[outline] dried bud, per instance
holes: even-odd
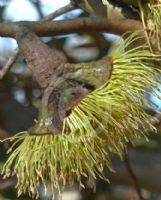
[[[50,81],[52,75],[55,74],[55,76],[58,72],[58,67],[62,64],[67,62],[66,57],[61,53],[55,50],[56,51],[54,51],[41,41],[37,35],[27,28],[25,27],[21,27],[16,35],[16,39],[21,52],[24,56],[29,67],[33,75],[39,84],[41,88],[46,88],[48,85]]]

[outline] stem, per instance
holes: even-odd
[[[127,171],[128,172],[130,177],[131,177],[132,180],[136,191],[140,200],[144,200],[143,196],[142,195],[140,184],[133,170],[128,157],[127,153],[125,153],[124,157],[124,161]]]

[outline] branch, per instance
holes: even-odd
[[[129,172],[129,175],[131,178],[133,182],[135,189],[140,200],[144,200],[144,197],[143,199],[142,194],[140,184],[134,172],[130,163],[129,158],[126,152],[125,153],[124,157],[124,161],[128,174]]]
[[[63,14],[72,10],[76,9],[79,6],[75,3],[71,3],[73,2],[70,3],[67,5],[55,11],[42,19],[42,21],[48,21],[52,20],[57,17]],[[0,69],[0,79],[4,79],[3,78],[8,72],[11,68],[16,60],[19,54],[19,49],[17,48],[15,52],[16,53],[13,53],[6,64],[2,69],[1,71]],[[40,5],[38,4],[40,3],[39,0],[37,3],[39,8]],[[40,14],[42,14],[41,11]]]
[[[65,13],[75,9],[78,7],[78,4],[73,1],[67,5],[59,9],[42,19],[43,22],[30,22],[4,23],[0,23],[0,36],[5,37],[15,37],[16,34],[18,30],[21,25],[29,27],[35,33],[40,36],[48,36],[65,34],[78,32],[89,31],[96,32],[98,31],[103,32],[107,32],[116,34],[120,35],[128,31],[141,29],[143,28],[141,22],[140,22],[136,20],[124,20],[114,21],[116,22],[108,21],[107,23],[107,19],[97,19],[93,20],[86,18],[77,19],[73,20],[67,20],[56,22],[47,22]],[[0,72],[0,79],[1,79],[5,76],[12,66],[15,61],[16,61],[17,57],[19,54],[19,50],[17,49],[15,53],[14,53]]]
[[[11,56],[8,61],[5,65],[0,71],[0,79],[4,79],[3,78],[11,68],[16,60],[19,54],[19,49],[17,48],[16,50]]]
[[[69,3],[69,4],[63,7],[62,7],[54,12],[43,18],[42,21],[49,21],[55,19],[55,18],[64,14],[77,8],[78,8],[77,4],[75,3]]]
[[[0,23],[0,36],[3,37],[12,37],[14,38],[20,26],[26,26],[34,32],[39,36],[47,36],[62,35],[67,34],[74,33],[87,32],[85,31],[92,32],[105,32],[112,33],[117,35],[121,35],[129,31],[139,30],[143,29],[143,26],[141,22],[136,20],[125,19],[112,21],[107,21],[107,19],[97,18],[93,19],[87,18],[77,18],[79,19],[66,20],[54,21],[34,22],[16,22],[4,23]]]

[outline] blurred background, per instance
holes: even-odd
[[[19,56],[17,61],[4,79],[0,81],[0,139],[4,139],[18,132],[26,130],[32,126],[37,116],[37,109],[40,103],[41,96],[41,92],[36,82],[32,79],[31,74],[25,63],[24,58]],[[138,179],[144,199],[151,200],[161,200],[161,123],[158,127],[158,134],[150,133],[150,137],[149,142],[143,141],[137,142],[135,147],[129,146],[129,159],[132,168]],[[123,41],[120,37],[114,35],[102,33],[83,33],[81,34],[73,34],[61,36],[42,38],[51,48],[56,48],[64,52],[70,62],[74,63],[95,60],[105,55]],[[118,157],[113,156],[112,160],[116,173],[105,172],[107,176],[110,180],[111,184],[98,180],[96,184],[96,192],[93,192],[90,187],[90,183],[85,180],[86,189],[80,191],[76,184],[73,188],[67,188],[63,195],[63,200],[140,200],[135,190],[133,181],[128,172],[127,163],[120,161]],[[57,9],[69,3],[69,0],[4,0],[0,0],[0,21],[3,22],[26,20],[35,21],[39,20]],[[27,196],[22,196],[17,198],[15,189],[16,181],[14,177],[4,181],[0,175],[0,200],[13,200],[17,199],[24,200],[32,199]],[[2,68],[17,47],[16,40],[9,38],[4,38],[0,37],[0,68]],[[88,14],[79,9],[68,13],[60,17],[56,18],[56,20],[65,19],[70,19],[80,17],[89,16]],[[1,169],[7,157],[5,153],[11,144],[7,142],[0,146],[0,169]],[[45,200],[51,200],[50,186],[50,182],[47,194],[45,194],[42,187],[39,187],[40,195],[40,199]],[[161,101],[152,95],[148,97],[154,102],[154,110],[161,110]],[[151,110],[146,110],[153,115],[155,112]],[[57,200],[58,196],[56,192],[55,199]]]

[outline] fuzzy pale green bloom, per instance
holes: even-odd
[[[140,8],[140,12],[143,24],[146,31],[146,36],[150,49],[155,52],[160,51],[161,51],[161,22],[160,24],[161,18],[161,0],[150,0],[144,5],[143,6],[140,2],[140,0],[138,0],[138,4]]]
[[[161,0],[148,0],[148,2],[143,4],[142,1],[138,0],[122,0],[122,2],[124,2],[130,5],[132,5],[136,7],[139,7],[141,19],[142,19],[143,24],[145,31],[146,38],[151,51],[157,53],[161,51],[161,22],[160,24],[161,18]],[[102,3],[108,7],[110,7],[108,0],[102,0]]]
[[[22,142],[20,146],[16,148],[6,163],[4,167],[5,177],[16,174],[18,181],[17,185],[18,195],[28,192],[30,196],[35,197],[35,194],[38,198],[38,187],[41,182],[46,190],[47,185],[50,180],[54,194],[54,189],[58,189],[58,191],[62,191],[65,186],[69,184],[73,184],[76,179],[79,182],[81,187],[83,187],[83,183],[81,183],[81,176],[88,177],[91,182],[95,179],[98,174],[101,178],[105,178],[103,174],[104,165],[110,166],[110,164],[106,157],[106,153],[102,147],[101,149],[103,143],[102,139],[97,136],[91,137],[89,133],[88,138],[81,137],[77,138],[77,133],[73,133],[69,135],[59,135],[31,136],[26,132],[22,132],[24,133],[19,134],[18,141],[15,142],[14,145],[18,142]],[[15,162],[13,171],[10,171],[11,165]],[[9,150],[10,152],[13,147]]]
[[[148,114],[143,111],[143,104],[147,103],[150,107],[145,94],[151,91],[151,87],[157,87],[156,77],[160,70],[156,68],[149,61],[157,58],[147,51],[143,45],[127,51],[123,51],[133,42],[135,42],[135,35],[131,35],[125,42],[125,43],[114,50],[111,55],[113,62],[113,70],[111,78],[103,85],[85,97],[73,110],[69,116],[65,119],[62,133],[57,135],[31,136],[26,132],[18,134],[13,138],[14,142],[8,153],[12,153],[4,166],[2,173],[7,177],[12,175],[16,175],[18,180],[17,185],[18,195],[28,192],[33,197],[38,197],[38,187],[41,183],[46,189],[48,182],[51,182],[53,193],[55,189],[62,191],[66,185],[72,185],[76,180],[83,188],[82,176],[87,177],[91,182],[99,176],[104,179],[104,168],[107,167],[112,171],[110,160],[111,153],[117,153],[121,158],[126,148],[127,142],[133,142],[140,137],[145,136],[147,131],[155,131],[155,128],[151,125]],[[16,145],[20,143],[18,147]]]

